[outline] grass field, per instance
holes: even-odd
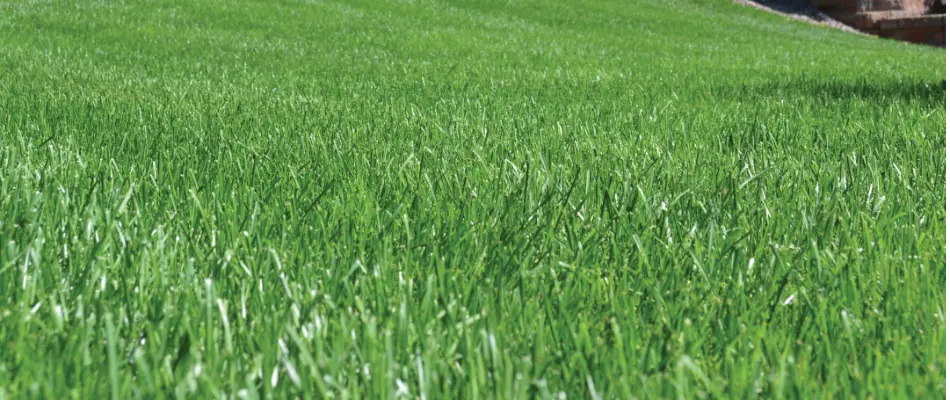
[[[860,36],[788,20],[721,0],[355,1],[80,1],[0,2],[0,398],[497,398],[934,398],[945,396],[946,100],[944,50]]]

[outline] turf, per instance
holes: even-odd
[[[570,398],[933,398],[945,395],[946,51],[867,37],[797,22],[721,0],[447,1],[77,1],[0,2],[0,398]]]

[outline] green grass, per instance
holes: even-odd
[[[354,1],[36,1],[0,2],[0,399],[11,398],[522,398],[934,398],[945,395],[946,133],[945,51],[840,32],[789,20],[722,0]]]

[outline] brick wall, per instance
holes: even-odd
[[[944,5],[946,0],[812,0],[813,5],[846,24],[865,32],[886,37],[918,43],[924,43],[945,46],[945,14],[932,15],[932,5],[928,1],[939,1]]]

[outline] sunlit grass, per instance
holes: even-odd
[[[787,20],[722,1],[287,1],[0,2],[0,398],[266,397],[411,398],[665,398],[669,397],[930,398],[945,395],[945,51],[859,36]]]

